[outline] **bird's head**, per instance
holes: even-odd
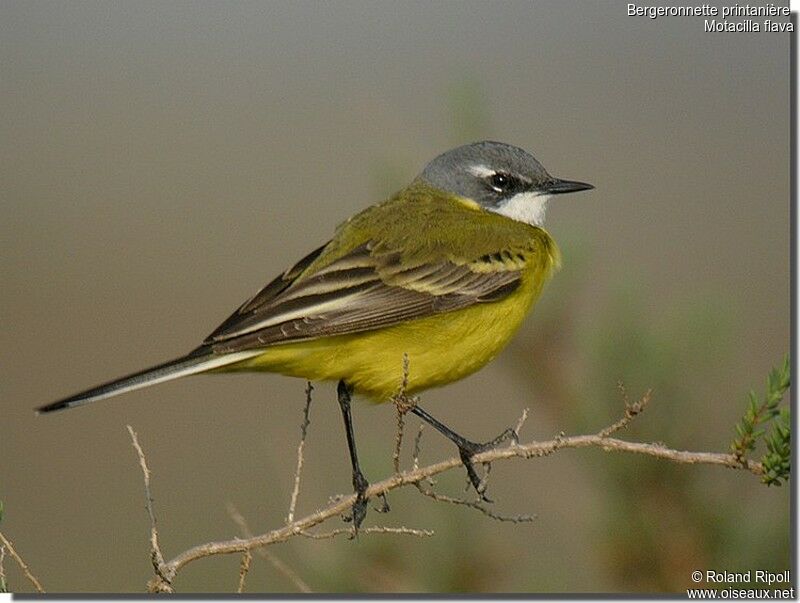
[[[547,202],[554,195],[592,189],[592,185],[582,182],[559,179],[551,176],[532,155],[520,148],[499,142],[481,141],[450,150],[433,159],[417,178],[434,187],[474,202],[482,209],[500,214],[512,219],[541,227],[544,220]]]

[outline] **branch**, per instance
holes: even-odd
[[[137,435],[131,426],[127,425],[126,427],[129,433],[139,461],[143,474],[146,499],[146,507],[150,521],[151,527],[151,561],[157,578],[150,586],[152,592],[172,592],[170,581],[166,576],[163,569],[164,565],[164,558],[159,545],[156,521],[153,505],[153,500],[150,488],[150,470],[146,462],[144,453],[139,443]]]
[[[294,584],[300,592],[309,593],[314,592],[295,571],[270,551],[264,548],[259,548],[255,551],[265,559],[278,571]],[[243,536],[247,539],[253,538],[253,535],[248,525],[246,520],[232,503],[228,503],[227,507],[229,514],[233,520],[239,527]]]
[[[651,399],[652,389],[647,390],[640,400],[634,403],[630,403],[625,386],[622,381],[618,381],[617,386],[623,400],[625,408],[624,415],[616,422],[607,428],[600,431],[598,435],[606,437],[626,428],[632,422],[634,418],[644,410]]]
[[[2,532],[0,532],[0,550],[4,551],[3,556],[7,553],[19,566],[25,576],[33,585],[37,592],[41,593],[45,593],[44,588],[38,580],[32,573],[27,565],[14,548],[12,542],[8,540]]]
[[[252,558],[252,554],[249,550],[244,553],[240,566],[239,578],[237,590],[237,593],[240,594],[244,592],[245,581],[251,564]]]
[[[426,537],[433,536],[434,532],[429,530],[410,528],[403,526],[397,527],[375,526],[359,529],[359,534],[371,534],[375,533],[390,534],[399,534]],[[340,535],[346,534],[352,536],[353,531],[352,528],[338,528],[329,532],[321,533],[301,532],[301,536],[311,539],[321,540],[326,539],[330,539]]]
[[[488,463],[513,458],[528,458],[548,456],[559,450],[596,447],[606,452],[622,452],[649,456],[682,464],[705,464],[745,470],[760,476],[764,471],[762,463],[749,460],[742,462],[732,454],[673,450],[659,443],[643,443],[626,441],[604,435],[609,429],[605,429],[596,434],[565,437],[559,436],[550,440],[541,442],[532,441],[526,444],[513,444],[504,448],[490,450],[476,455],[474,459],[475,463]],[[354,494],[338,499],[321,509],[287,525],[250,538],[211,542],[190,548],[163,565],[163,577],[167,583],[171,583],[178,571],[189,563],[205,557],[222,554],[243,553],[250,550],[286,541],[295,536],[304,536],[312,528],[331,518],[347,514],[356,498]],[[396,474],[382,481],[372,484],[367,491],[367,496],[371,498],[377,497],[404,486],[415,485],[444,472],[461,466],[461,458],[453,457],[440,462]],[[371,529],[367,528],[362,532],[369,533]]]
[[[8,592],[6,579],[4,567],[4,561],[6,553],[6,549],[5,546],[0,545],[0,594]]]
[[[392,457],[393,465],[395,473],[400,473],[400,456],[402,447],[405,424],[405,416],[414,400],[409,401],[406,394],[408,385],[409,373],[409,360],[408,355],[404,353],[403,358],[403,375],[399,391],[392,401],[395,405],[397,422],[395,445]]]
[[[326,506],[297,520],[295,514],[304,459],[304,447],[308,429],[312,387],[306,387],[306,399],[293,488],[286,525],[256,536],[252,535],[244,518],[229,504],[229,512],[242,531],[244,538],[204,543],[191,548],[165,562],[158,543],[158,535],[150,490],[150,472],[135,432],[128,426],[144,477],[148,513],[151,525],[151,556],[156,575],[148,585],[150,592],[173,592],[172,583],[178,572],[186,565],[201,558],[217,555],[238,553],[243,555],[240,566],[238,591],[242,593],[254,550],[267,559],[303,592],[310,592],[308,586],[287,566],[264,548],[297,537],[320,539],[333,538],[342,534],[355,535],[353,526],[321,533],[310,530],[329,519],[346,515],[352,508],[356,495],[332,497]],[[563,432],[550,440],[518,444],[518,435],[528,415],[528,409],[524,410],[513,433],[517,436],[507,447],[491,449],[475,455],[472,460],[486,468],[487,476],[492,462],[513,458],[525,459],[548,456],[562,449],[598,448],[606,452],[621,452],[649,456],[681,464],[700,464],[721,466],[746,471],[762,477],[766,471],[763,463],[741,458],[734,453],[693,452],[671,449],[660,443],[631,442],[610,436],[627,427],[650,401],[650,390],[634,404],[629,401],[623,385],[618,384],[626,408],[622,418],[594,434],[566,437]],[[470,501],[433,492],[433,477],[462,465],[460,456],[422,467],[419,460],[423,427],[421,423],[413,444],[412,469],[400,471],[400,455],[405,424],[403,417],[416,400],[402,393],[394,399],[397,411],[397,432],[392,458],[395,471],[393,475],[369,486],[366,493],[368,498],[382,498],[387,511],[385,494],[400,487],[413,486],[432,500],[473,508],[496,520],[519,523],[533,521],[535,517],[526,515],[510,516],[499,515],[484,506],[481,501]],[[401,534],[425,537],[433,535],[431,531],[404,527],[371,526],[360,529],[362,534]]]
[[[313,387],[311,382],[307,382],[306,391],[306,403],[304,409],[304,417],[301,426],[301,437],[297,451],[297,461],[293,487],[287,519],[287,523],[290,524],[294,521],[294,516],[300,488],[300,481],[304,460],[304,448],[307,435],[307,430],[310,423],[310,408],[312,401],[312,397]]]

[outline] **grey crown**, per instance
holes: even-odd
[[[521,192],[538,192],[544,194],[556,194],[590,189],[594,186],[585,183],[554,178],[545,169],[531,154],[520,148],[504,143],[489,141],[480,141],[449,150],[430,161],[417,178],[439,189],[471,199],[488,208],[495,208],[506,200]],[[492,172],[484,174],[475,174],[476,166],[483,166]]]

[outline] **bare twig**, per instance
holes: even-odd
[[[521,416],[516,425],[514,429],[515,434],[519,437],[522,428],[528,417],[529,413],[529,408],[524,408]]]
[[[400,405],[396,403],[395,405],[396,409],[397,425],[394,450],[392,455],[393,467],[396,474],[400,472],[400,460],[405,424],[405,412],[401,409]]]
[[[252,554],[249,550],[245,551],[240,564],[239,579],[238,583],[237,592],[240,594],[244,592],[245,581],[251,565],[252,559]]]
[[[28,566],[16,551],[13,546],[12,542],[8,540],[2,532],[0,532],[0,542],[7,553],[15,561],[22,571],[24,575],[28,580],[33,585],[37,592],[42,593],[46,592],[37,578],[33,575]]]
[[[602,437],[607,437],[627,427],[635,417],[645,409],[651,398],[652,389],[647,390],[643,396],[636,403],[630,403],[628,397],[626,389],[622,381],[619,381],[617,385],[623,399],[625,406],[624,414],[618,421],[597,433]]]
[[[397,425],[395,441],[395,445],[392,457],[395,474],[400,473],[400,458],[404,434],[405,420],[405,416],[410,409],[417,403],[416,399],[407,396],[407,391],[409,379],[409,359],[407,354],[403,354],[403,375],[399,393],[391,399],[395,406],[397,419]]]
[[[438,502],[443,502],[451,504],[465,506],[476,509],[485,515],[493,519],[501,522],[522,523],[534,521],[536,517],[531,515],[522,515],[510,516],[498,514],[492,511],[482,504],[480,500],[472,501],[440,494],[429,488],[425,488],[421,482],[414,484],[422,494]]]
[[[256,551],[259,555],[270,563],[276,570],[282,574],[301,592],[308,593],[313,592],[306,582],[289,566],[268,549],[262,548],[257,548]],[[253,535],[245,518],[232,503],[228,503],[227,509],[230,516],[240,529],[243,536],[248,539],[253,538]]]
[[[301,425],[301,436],[297,451],[297,461],[294,479],[294,483],[289,510],[287,518],[287,524],[291,524],[294,520],[294,516],[300,487],[300,482],[304,459],[304,449],[308,427],[310,423],[310,408],[312,400],[313,385],[307,381],[306,391],[306,401],[304,409],[303,421]]]
[[[7,592],[7,585],[4,566],[4,562],[6,554],[6,550],[5,546],[0,546],[0,593],[4,593]]]
[[[372,534],[376,533],[389,534],[397,534],[410,535],[422,537],[427,537],[435,535],[432,530],[409,528],[402,526],[398,527],[378,526],[359,528],[359,534]],[[307,538],[320,540],[333,538],[340,535],[346,534],[352,536],[353,532],[353,527],[348,528],[340,528],[327,532],[317,533],[305,531],[299,534]]]
[[[154,511],[153,502],[150,486],[150,478],[151,472],[147,464],[145,456],[138,440],[138,436],[131,426],[126,426],[132,440],[133,447],[135,448],[143,475],[146,500],[146,507],[151,526],[150,538],[151,548],[151,561],[158,580],[151,583],[150,588],[155,589],[155,592],[171,592],[171,577],[168,577],[164,570],[165,561],[159,545],[158,533],[156,519]]]

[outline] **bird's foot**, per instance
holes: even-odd
[[[387,513],[391,511],[385,492],[381,492],[378,496],[381,500],[381,505],[378,507],[374,507],[375,511],[379,513]]]
[[[494,502],[485,495],[487,484],[485,479],[481,479],[476,470],[473,461],[473,457],[478,454],[495,448],[500,444],[506,441],[511,441],[516,444],[519,440],[518,435],[514,429],[508,428],[499,435],[491,440],[484,443],[477,443],[465,440],[459,444],[459,455],[464,466],[471,484],[482,501],[489,503]]]
[[[367,512],[367,503],[368,499],[366,495],[369,483],[359,471],[353,475],[353,482],[356,498],[352,506],[351,515],[344,517],[344,520],[353,523],[353,538],[357,537],[358,531],[366,516]]]

